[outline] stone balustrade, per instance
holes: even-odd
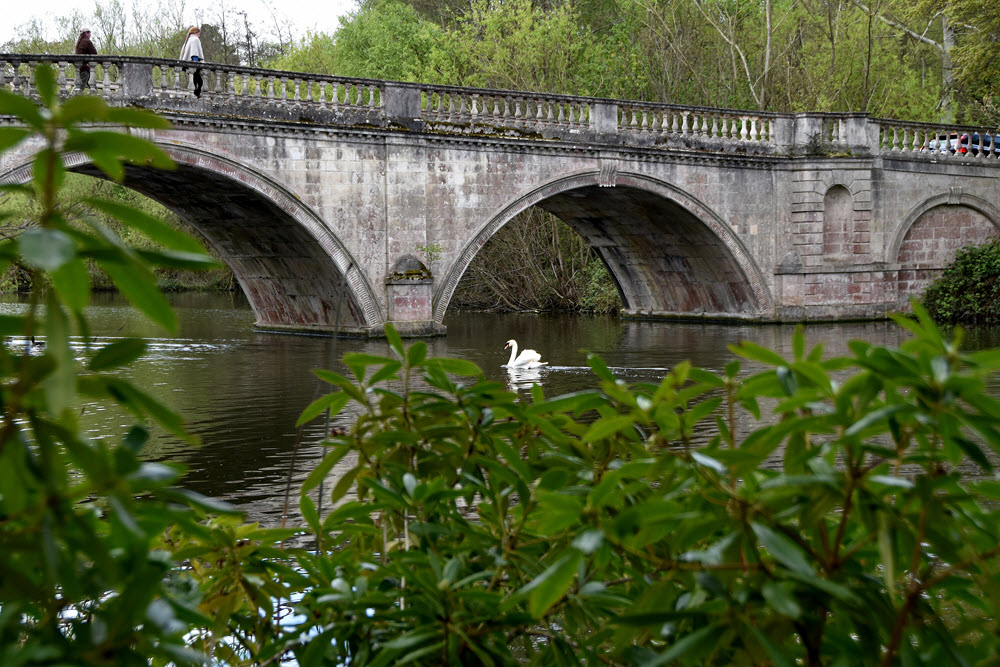
[[[340,125],[395,127],[446,134],[589,142],[609,145],[761,155],[792,155],[841,154],[859,157],[883,156],[912,159],[999,159],[1000,149],[992,140],[1000,131],[968,127],[870,118],[867,114],[831,113],[785,114],[613,100],[574,96],[381,81],[206,63],[196,65],[176,60],[115,56],[36,55],[0,54],[0,88],[31,97],[34,92],[34,69],[43,62],[55,68],[60,93],[65,96],[80,93],[79,68],[86,63],[91,68],[90,91],[114,103],[127,103],[167,112],[179,109],[207,111],[265,120],[294,121]],[[197,69],[204,80],[201,100],[194,100],[194,73]]]
[[[1000,131],[951,125],[922,123],[890,120],[880,120],[879,152],[883,154],[917,154],[929,156],[960,159],[1000,159],[1000,142],[997,137]]]
[[[688,136],[708,140],[720,140],[724,142],[747,142],[765,144],[773,144],[775,120],[780,117],[776,114],[733,110],[631,102],[622,102],[618,104],[619,114],[619,131],[624,134],[649,134],[665,138],[676,136]]]
[[[469,124],[486,123],[492,126],[507,124],[527,125],[572,130],[590,129],[590,99],[565,96],[490,90],[478,90],[446,86],[420,86],[422,117],[426,122],[440,124]]]

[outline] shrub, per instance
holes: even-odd
[[[1000,364],[997,351],[964,355],[940,334],[918,303],[919,322],[898,319],[915,337],[896,350],[854,341],[849,358],[823,359],[821,348],[807,349],[801,329],[796,333],[792,360],[748,342],[732,348],[737,355],[772,368],[742,380],[735,360],[721,376],[680,364],[658,384],[624,385],[595,357],[589,358],[600,388],[548,399],[537,386],[526,404],[461,360],[428,358],[422,341],[405,348],[396,333],[387,329],[393,358],[351,353],[343,359],[351,377],[325,371],[316,373],[336,389],[307,408],[302,421],[356,401],[364,411],[350,430],[327,441],[330,452],[302,486],[301,509],[317,549],[295,554],[305,576],[297,624],[283,642],[303,664],[708,664],[726,665],[987,664],[998,660],[997,611],[1000,485],[992,478],[963,475],[971,463],[989,472],[1000,446],[1000,403],[984,394],[986,379]],[[334,507],[322,516],[310,493],[334,466],[352,461],[324,499]],[[692,433],[711,424],[718,430],[708,447],[691,448]]]
[[[970,246],[959,250],[954,260],[944,271],[942,275],[925,290],[922,300],[929,313],[936,321],[944,323],[974,323],[991,324],[1000,322],[1000,236],[981,246]]]
[[[203,656],[189,649],[185,637],[193,612],[186,588],[172,585],[178,565],[161,540],[166,529],[196,530],[204,509],[233,510],[173,485],[181,472],[174,466],[141,461],[140,455],[151,422],[189,440],[180,417],[116,373],[144,352],[144,341],[127,337],[99,347],[90,336],[84,313],[91,291],[87,262],[96,262],[137,309],[170,331],[176,327],[175,315],[156,287],[151,266],[198,268],[215,264],[197,242],[137,209],[104,198],[91,198],[88,203],[124,226],[156,242],[136,247],[101,223],[61,203],[58,195],[67,177],[62,155],[82,151],[110,178],[122,178],[125,162],[169,169],[171,160],[152,144],[120,132],[120,127],[164,127],[166,122],[150,113],[108,107],[98,97],[86,95],[60,100],[51,69],[39,65],[33,79],[42,105],[0,89],[0,115],[15,118],[18,125],[0,126],[0,151],[31,139],[41,145],[34,159],[32,180],[24,185],[0,185],[0,193],[14,193],[30,201],[35,223],[0,241],[0,275],[9,269],[30,276],[30,307],[25,315],[0,317],[0,464],[0,665],[130,665],[202,663]],[[78,397],[121,404],[139,421],[120,442],[91,438],[78,424]],[[81,352],[72,337],[77,334],[87,347]]]

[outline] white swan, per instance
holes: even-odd
[[[507,364],[502,365],[511,368],[532,368],[545,365],[549,362],[542,362],[539,353],[532,349],[524,349],[518,356],[518,346],[516,340],[512,339],[507,341],[504,349],[511,348],[511,354]]]

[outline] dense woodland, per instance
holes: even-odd
[[[215,62],[373,78],[540,91],[698,105],[780,111],[852,111],[887,117],[996,126],[1000,121],[1000,5],[992,0],[762,0],[605,0],[553,1],[364,0],[335,27],[298,36],[290,23],[275,16],[269,25],[255,25],[244,12],[223,6],[199,15],[207,59]],[[600,259],[570,228],[537,209],[514,219],[487,245],[462,282],[453,303],[459,306],[505,310],[571,309],[609,311],[619,307],[618,296]],[[86,22],[101,53],[170,57],[179,51],[186,28],[183,4],[164,2],[126,7],[118,0],[110,0],[58,20],[67,38],[59,42],[46,41],[38,21],[21,27],[18,40],[0,46],[0,52],[71,53],[76,30]],[[504,269],[512,266],[533,268],[528,278]],[[221,275],[211,286],[233,285]]]

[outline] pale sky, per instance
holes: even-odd
[[[246,11],[250,19],[255,22],[261,35],[265,36],[276,17],[283,25],[287,19],[292,22],[294,36],[301,37],[309,30],[331,33],[339,25],[338,17],[356,8],[356,0],[225,0],[225,7],[231,11]],[[16,28],[34,18],[40,18],[53,38],[57,28],[53,18],[71,16],[75,10],[88,19],[93,16],[94,0],[2,0],[3,7],[0,11],[0,44],[14,38]],[[221,3],[217,0],[163,0],[171,5],[183,7],[185,23],[193,25],[199,16],[206,18],[216,14]],[[118,0],[124,8],[132,7],[132,0]],[[113,0],[101,0],[102,5],[108,5]]]

